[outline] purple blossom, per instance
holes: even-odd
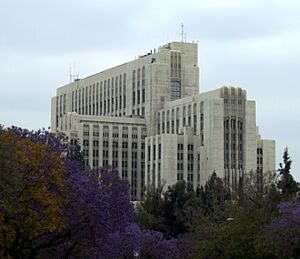
[[[110,168],[106,168],[99,170],[86,170],[81,163],[76,160],[76,150],[68,144],[67,138],[64,134],[55,135],[44,129],[37,131],[30,131],[16,127],[11,127],[10,131],[20,137],[25,138],[36,143],[45,144],[53,151],[64,155],[61,158],[66,169],[64,177],[66,181],[62,187],[53,191],[61,193],[61,198],[66,200],[62,208],[64,219],[64,227],[55,231],[42,236],[34,242],[34,246],[31,252],[32,257],[36,256],[57,258],[62,257],[103,258],[132,258],[136,256],[140,258],[183,258],[186,250],[181,247],[183,239],[165,239],[162,233],[150,230],[141,230],[134,222],[134,210],[130,200],[128,183],[120,179],[117,172]],[[48,161],[45,157],[44,168],[48,168]],[[42,174],[46,175],[50,173],[46,170]]]
[[[300,238],[300,200],[296,199],[295,201],[283,202],[279,203],[278,207],[279,215],[278,217],[272,220],[268,227],[273,241],[279,249],[278,250],[279,255],[283,257],[288,257],[293,256],[294,250],[298,244],[299,246]]]

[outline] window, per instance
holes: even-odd
[[[229,134],[227,133],[225,133],[225,140],[227,140],[228,142],[229,138]]]
[[[177,153],[177,160],[183,160],[183,153]]]
[[[183,173],[178,173],[177,175],[177,179],[178,181],[183,180]]]
[[[161,144],[159,144],[159,150],[158,150],[159,152],[158,157],[159,155],[158,159],[161,159]]]
[[[150,150],[150,146],[148,146],[148,161],[152,160],[151,159],[150,157],[151,155]]]
[[[183,144],[178,144],[177,147],[178,150],[183,150]]]
[[[171,101],[176,100],[181,98],[181,82],[178,80],[171,80]]]
[[[142,89],[142,103],[145,103],[145,89]]]
[[[188,150],[193,150],[193,145],[191,144],[188,145]]]
[[[191,182],[193,181],[193,174],[188,174],[188,181]]]
[[[135,92],[133,92],[133,105],[135,105]]]
[[[99,155],[99,150],[93,150],[93,157],[98,157]]]

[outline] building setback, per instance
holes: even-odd
[[[239,178],[246,172],[255,171],[265,172],[275,170],[275,140],[263,140],[257,131],[255,102],[247,100],[246,91],[236,87],[225,87],[212,91],[199,94],[199,75],[197,45],[193,43],[171,42],[132,61],[70,83],[57,89],[57,93],[51,102],[51,127],[53,132],[61,131],[66,133],[72,141],[79,141],[82,149],[86,166],[97,168],[110,165],[117,168],[120,176],[129,182],[133,201],[143,199],[144,186],[149,184],[169,186],[179,180],[185,180],[192,183],[194,187],[204,185],[214,170],[223,179],[227,188],[237,190]]]

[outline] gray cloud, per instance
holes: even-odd
[[[253,0],[236,1],[232,0],[217,1],[217,0],[155,1],[100,1],[92,0],[84,2],[67,0],[63,1],[13,0],[3,2],[0,11],[0,74],[1,78],[0,91],[0,123],[8,126],[12,124],[35,129],[50,125],[50,99],[54,94],[57,87],[68,83],[69,64],[76,62],[81,77],[86,76],[130,60],[137,56],[169,41],[180,40],[180,25],[183,21],[187,40],[199,41],[199,62],[201,74],[201,91],[207,91],[223,85],[234,85],[243,87],[247,90],[249,98],[257,101],[257,120],[263,137],[277,139],[277,157],[279,161],[284,146],[289,146],[293,162],[293,170],[298,180],[300,180],[300,144],[297,134],[300,130],[300,93],[299,86],[300,50],[300,2],[291,0],[286,1],[270,0],[263,1]]]

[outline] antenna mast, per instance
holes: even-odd
[[[69,75],[70,79],[70,83],[79,79],[79,65],[77,65],[74,61],[72,66],[71,62],[70,65],[70,73]]]
[[[70,77],[70,83],[72,83],[72,71],[71,62],[70,64],[70,69],[69,67],[70,72],[69,70],[70,74],[69,75]]]
[[[184,25],[185,24],[181,23],[181,40],[183,44],[184,38]]]

